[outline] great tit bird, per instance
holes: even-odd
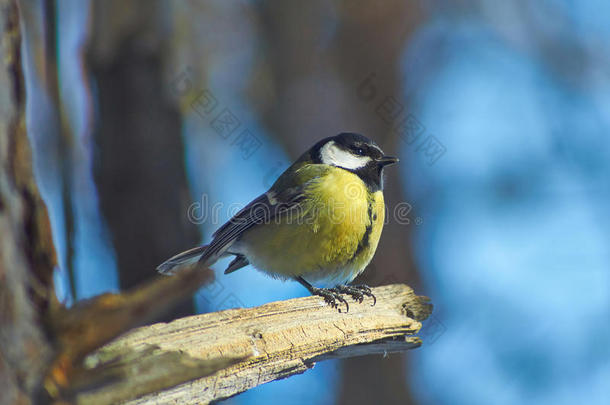
[[[183,265],[198,261],[201,265],[210,266],[219,259],[231,255],[235,257],[223,273],[231,273],[249,264],[275,278],[297,280],[312,294],[321,296],[333,307],[338,307],[337,302],[344,303],[349,311],[349,304],[340,294],[348,294],[361,303],[365,295],[375,298],[367,286],[350,286],[346,285],[363,271],[375,253],[384,223],[385,209],[383,193],[383,169],[388,165],[398,162],[397,158],[385,155],[377,144],[365,136],[353,133],[342,133],[321,140],[306,152],[283,173],[267,192],[256,198],[217,230],[209,244],[180,253],[158,266],[157,270],[163,274],[172,274]],[[311,283],[323,281],[337,287],[331,288],[316,288]]]

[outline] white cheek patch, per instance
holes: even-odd
[[[355,155],[338,147],[334,141],[330,141],[322,147],[320,151],[322,163],[340,167],[351,170],[355,170],[366,166],[371,160],[371,158],[367,156],[361,156]]]

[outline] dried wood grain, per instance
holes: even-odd
[[[116,379],[102,386],[82,393],[77,397],[78,403],[103,404],[129,400],[131,404],[163,404],[168,403],[199,404],[229,397],[264,383],[304,372],[321,360],[408,350],[421,346],[421,340],[415,336],[421,326],[420,320],[426,319],[432,310],[427,298],[416,296],[408,285],[396,284],[372,289],[378,300],[374,307],[368,298],[362,303],[351,303],[349,313],[341,312],[331,308],[319,297],[308,297],[270,303],[255,308],[235,309],[183,318],[169,323],[161,323],[137,329],[104,347],[87,359],[93,371],[112,362]],[[201,370],[201,377],[197,378],[197,370]],[[122,373],[130,378],[118,378]],[[167,378],[171,369],[171,383]],[[140,369],[146,371],[141,373],[133,372]],[[130,360],[121,362],[126,356]]]

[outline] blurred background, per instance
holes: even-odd
[[[405,282],[432,299],[436,310],[421,332],[425,345],[407,354],[324,362],[302,375],[264,385],[224,402],[230,404],[286,403],[293,404],[610,404],[610,2],[598,0],[416,1],[298,1],[22,0],[28,131],[34,148],[37,180],[49,209],[60,262],[55,279],[58,296],[67,304],[108,291],[124,290],[154,276],[154,267],[171,255],[206,241],[216,228],[250,200],[267,189],[288,164],[319,139],[344,131],[360,132],[376,140],[387,153],[400,156],[401,164],[387,170],[386,199],[389,218],[374,260],[359,281],[374,285]],[[164,319],[307,295],[301,285],[269,279],[250,267],[223,277],[224,262],[216,264],[217,280]]]

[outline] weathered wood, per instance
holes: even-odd
[[[99,380],[97,374],[82,372],[82,362],[84,357],[133,327],[144,325],[160,313],[194,294],[197,289],[213,279],[213,271],[194,265],[173,277],[159,276],[155,279],[130,291],[117,294],[108,293],[78,302],[71,308],[60,307],[50,313],[47,321],[55,342],[55,359],[51,366],[44,384],[49,395],[56,399],[74,392],[77,386],[97,384]]]
[[[348,314],[329,307],[320,297],[309,297],[271,303],[253,308],[235,309],[183,318],[169,323],[161,323],[137,329],[102,348],[87,359],[93,373],[111,363],[115,377],[93,390],[84,391],[76,396],[79,404],[104,404],[131,400],[130,404],[156,404],[167,403],[198,404],[229,397],[264,383],[304,372],[320,360],[402,351],[418,347],[423,343],[415,335],[421,327],[420,321],[428,317],[432,307],[427,298],[418,296],[406,285],[397,284],[372,289],[378,300],[374,307],[368,298],[362,303],[352,303]],[[219,371],[202,378],[197,378],[197,367],[202,371],[199,376],[211,373],[210,362],[215,363]],[[172,375],[173,388],[161,390],[168,387],[168,374]],[[133,370],[147,370],[139,373]],[[121,375],[130,377],[121,379]]]

